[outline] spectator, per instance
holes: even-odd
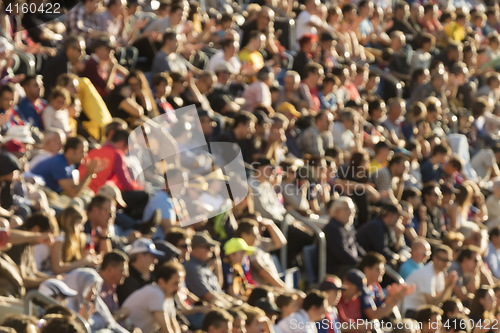
[[[217,139],[217,141],[237,143],[241,150],[244,162],[251,165],[255,158],[254,146],[252,141],[251,136],[255,131],[255,124],[257,120],[254,115],[245,111],[241,111],[235,115],[233,126],[232,130],[229,130],[221,134]]]
[[[423,204],[426,208],[427,212],[427,216],[425,220],[427,221],[427,226],[426,238],[433,239],[441,239],[444,222],[442,211],[440,209],[442,198],[442,193],[437,183],[430,183],[426,184],[422,190],[422,198]]]
[[[203,331],[209,333],[221,332],[222,331],[227,332],[231,332],[233,329],[233,322],[234,320],[230,313],[222,309],[218,309],[208,312],[203,320],[202,329]]]
[[[389,162],[388,166],[377,171],[372,176],[372,180],[375,186],[375,188],[380,194],[382,199],[381,200],[385,202],[393,202],[401,197],[403,188],[404,175],[406,174],[409,168],[408,156],[402,154],[393,157]],[[396,187],[393,186],[394,182],[394,178],[398,179]]]
[[[360,262],[365,253],[362,247],[357,243],[355,231],[351,229],[354,217],[355,207],[352,199],[343,196],[336,200],[331,207],[329,213],[331,217],[329,222],[323,230],[327,241],[327,270],[328,274],[335,274],[342,275],[342,272],[354,267]]]
[[[99,271],[99,273],[103,280],[103,284],[101,290],[101,297],[104,302],[115,319],[119,321],[125,318],[128,314],[124,313],[124,311],[119,311],[120,307],[118,301],[117,291],[116,289],[118,285],[122,285],[129,274],[128,258],[122,251],[115,250],[104,255]]]
[[[411,295],[405,298],[402,307],[403,315],[408,318],[413,318],[417,319],[417,309],[426,304],[439,304],[443,301],[449,299],[452,293],[454,286],[458,279],[456,272],[446,273],[452,259],[452,250],[447,246],[443,245],[436,248],[433,253],[431,262],[423,267],[416,270],[407,277],[406,282],[409,284],[415,284],[415,292]]]
[[[174,300],[175,295],[178,293],[182,279],[186,274],[182,266],[178,263],[171,262],[163,265],[158,271],[156,280],[157,284],[149,284],[131,294],[122,306],[130,311],[130,319],[133,324],[145,332],[150,332],[159,329],[161,333],[174,332],[180,332],[179,324],[176,318]]]
[[[442,176],[442,167],[448,160],[451,154],[451,149],[445,145],[441,144],[434,147],[431,157],[426,162],[422,163],[421,167],[422,179],[423,183],[427,183],[431,181],[439,181]]]
[[[20,118],[26,123],[43,130],[44,128],[42,121],[42,114],[46,106],[46,101],[40,98],[43,96],[43,84],[41,77],[33,76],[26,76],[21,84],[25,92],[26,96],[19,101],[17,112]]]
[[[235,74],[240,73],[241,67],[240,61],[237,56],[240,47],[239,42],[229,38],[227,38],[222,41],[221,45],[222,49],[217,52],[210,60],[207,67],[207,70],[218,72],[214,69],[216,69],[218,65],[224,64],[229,68],[230,73]]]
[[[328,296],[323,292],[316,290],[311,290],[303,302],[303,305],[301,310],[281,320],[278,324],[274,326],[274,330],[278,333],[293,332],[307,332],[311,331],[310,325],[314,325],[314,323],[322,320],[326,314],[327,302]]]
[[[38,333],[37,322],[35,318],[31,316],[23,315],[19,314],[15,314],[6,317],[3,321],[1,326],[4,327],[14,328],[15,332],[24,333],[34,333],[34,332]]]
[[[399,269],[399,273],[404,280],[415,271],[424,266],[426,262],[431,256],[431,248],[429,244],[425,239],[420,238],[414,240],[411,247],[411,257],[401,265]]]
[[[350,151],[355,145],[355,125],[358,121],[358,117],[357,112],[352,109],[346,108],[340,114],[337,121],[334,122],[331,129],[333,136],[333,141],[334,145],[338,147],[344,151]]]
[[[122,284],[118,284],[116,291],[120,305],[123,305],[125,301],[131,294],[140,289],[153,282],[155,278],[151,275],[155,268],[155,265],[158,261],[157,257],[165,254],[164,253],[156,249],[155,245],[149,240],[141,237],[132,244],[132,248],[127,252],[130,259],[129,274]]]
[[[98,0],[86,0],[80,3],[71,10],[66,18],[67,33],[70,35],[75,35],[82,36],[88,45],[93,38],[96,38],[102,34],[99,31],[99,18],[95,11],[98,9]]]
[[[322,66],[313,62],[306,65],[303,72],[303,79],[299,85],[298,93],[301,99],[307,101],[307,106],[313,113],[311,114],[315,115],[320,110],[321,102],[320,104],[318,84],[319,85],[321,84],[324,77],[324,70]]]
[[[253,30],[255,31],[250,32],[248,44],[242,48],[238,55],[240,61],[242,66],[241,69],[242,74],[243,74],[250,78],[265,66],[264,59],[260,52],[265,46],[266,38],[261,32]]]
[[[42,141],[43,149],[40,149],[37,155],[32,158],[29,163],[29,169],[32,170],[36,167],[37,164],[59,153],[64,146],[66,141],[66,136],[64,132],[59,129],[50,128],[44,131],[44,136]]]
[[[495,320],[494,312],[496,307],[496,299],[495,295],[493,291],[489,286],[483,286],[478,289],[470,306],[470,317],[476,326],[479,327],[479,321],[483,322],[488,321]]]
[[[274,79],[274,75],[272,71],[268,66],[264,66],[257,72],[256,77],[256,81],[250,84],[244,92],[243,97],[246,101],[246,104],[242,107],[246,110],[253,112],[256,106],[259,105],[270,107],[271,105],[271,94],[269,88],[271,83]]]
[[[64,89],[56,88],[52,90],[52,91],[49,97],[49,104],[44,110],[42,114],[42,120],[44,125],[47,129],[54,128],[63,130],[66,135],[70,134],[70,118],[68,108],[70,105],[70,94]]]
[[[416,314],[415,319],[422,327],[422,333],[434,333],[438,332],[438,327],[440,327],[440,318],[442,314],[442,310],[434,305],[427,305],[420,308]]]
[[[472,245],[469,246],[464,246],[460,251],[457,260],[453,262],[449,269],[449,272],[456,272],[458,277],[458,281],[453,290],[455,296],[463,302],[467,302],[472,300],[476,291],[479,289],[479,281],[480,267],[482,264],[482,260],[480,254],[480,249]]]
[[[178,227],[173,227],[166,233],[165,237],[165,241],[168,242],[178,248],[181,253],[179,259],[181,263],[184,262],[190,258],[191,246],[191,237],[186,230]],[[241,238],[244,238],[247,243],[251,246],[255,244],[251,244],[245,238],[240,235],[236,235]]]
[[[330,148],[328,145],[329,138],[329,134],[327,134],[332,123],[333,117],[330,112],[319,112],[315,117],[315,124],[307,128],[302,134],[298,142],[300,151],[304,154],[309,154],[313,156],[323,156],[325,149]],[[323,135],[328,138],[326,143],[324,139],[323,140]],[[331,140],[331,144],[333,144],[333,140]]]

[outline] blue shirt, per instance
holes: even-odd
[[[162,190],[156,193],[148,202],[144,210],[143,215],[143,222],[151,218],[156,209],[161,209],[161,219],[170,219],[175,221],[176,215],[173,201],[166,191]],[[157,231],[153,237],[153,239],[164,239],[164,230],[158,225]]]
[[[58,154],[43,161],[36,165],[31,172],[36,175],[40,176],[45,180],[46,186],[57,193],[61,193],[62,189],[58,182],[59,180],[73,178],[72,173],[74,166],[69,166],[65,156],[61,153]]]
[[[320,101],[320,108],[323,109],[336,111],[337,109],[337,99],[336,95],[332,93],[328,94],[325,96],[322,91],[318,91],[318,97]]]
[[[413,272],[419,268],[424,267],[423,263],[417,263],[411,258],[410,258],[400,266],[399,273],[403,279],[405,279]]]
[[[37,127],[41,130],[44,130],[41,117],[41,113],[47,104],[45,100],[39,99],[36,104],[33,103],[26,97],[19,101],[17,111],[20,118],[25,122],[29,123],[33,126]]]

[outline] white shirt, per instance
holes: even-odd
[[[216,52],[216,54],[212,57],[211,57],[207,66],[207,70],[214,71],[215,71],[215,69],[218,64],[226,62],[229,68],[231,72],[235,74],[240,73],[241,67],[241,63],[238,58],[234,56],[227,61],[227,63],[224,59],[224,54],[222,50],[220,50]]]
[[[56,110],[50,105],[43,110],[42,114],[42,118],[45,128],[56,128],[60,129],[64,131],[67,136],[71,131],[69,123],[69,114],[67,109]]]
[[[338,121],[333,123],[331,130],[333,136],[333,140],[334,146],[339,147],[342,151],[350,150],[354,145],[354,138],[353,133],[345,128],[345,126],[340,122]]]
[[[424,295],[427,294],[434,296],[444,290],[445,284],[444,274],[442,271],[436,274],[432,261],[426,265],[410,274],[406,280],[408,285],[415,284],[416,288],[414,293],[406,297],[403,301],[403,316],[407,310],[415,310],[419,307],[428,303]]]
[[[500,250],[495,248],[491,242],[489,242],[488,247],[488,253],[485,259],[487,259],[485,261],[488,265],[488,266],[492,273],[496,278],[500,278]]]
[[[488,180],[490,176],[491,171],[491,167],[496,163],[495,155],[491,149],[483,149],[476,153],[473,157],[471,161],[471,166],[476,172],[477,176],[484,180]]]
[[[281,320],[278,324],[274,325],[274,329],[276,333],[317,333],[317,329],[315,324],[310,318],[308,314],[305,310],[301,309],[301,310]]]
[[[45,160],[49,158],[54,156],[54,154],[48,151],[44,150],[40,150],[38,154],[34,157],[33,157],[29,163],[29,169],[32,170],[36,165]]]
[[[318,25],[321,25],[322,23],[321,19],[317,16],[315,15],[311,15],[308,11],[304,10],[298,16],[296,22],[296,30],[297,42],[304,34],[308,33],[316,35],[317,33],[317,29],[308,23],[312,22]]]

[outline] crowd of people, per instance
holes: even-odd
[[[48,13],[40,0],[3,2],[0,27],[0,332],[34,333],[85,332],[85,322],[92,332],[317,333],[379,332],[410,333],[487,333],[500,331],[500,149],[500,6],[496,0],[385,1],[253,0],[248,3],[225,0],[81,0],[65,13]],[[52,298],[54,304],[37,303],[31,316],[23,314],[26,293],[33,290]],[[241,157],[241,176],[225,166]],[[223,165],[217,165],[219,150],[224,150]]]

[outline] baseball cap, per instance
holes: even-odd
[[[331,41],[335,40],[334,36],[329,32],[323,32],[320,36],[320,41],[322,42],[327,41]]]
[[[124,208],[128,206],[127,205],[123,199],[121,193],[121,191],[115,185],[108,183],[106,183],[106,184],[100,187],[97,193],[99,196],[99,194],[103,194],[111,197],[114,198],[119,205]]]
[[[404,148],[397,148],[395,149],[394,150],[394,155],[401,155],[405,157],[411,157],[411,152],[408,150]]]
[[[226,242],[224,246],[224,251],[226,255],[229,255],[239,251],[244,250],[248,255],[252,254],[255,250],[255,248],[256,247],[250,246],[241,238],[232,238]]]
[[[293,116],[298,118],[302,115],[295,107],[295,106],[290,103],[286,102],[285,102],[281,104],[280,105],[277,110],[277,112],[284,113],[288,112],[293,115]]]
[[[43,294],[50,297],[56,297],[60,296],[69,297],[75,297],[78,293],[77,291],[71,288],[65,283],[63,281],[51,278],[46,280],[40,284],[38,291]]]
[[[12,153],[13,152],[25,153],[26,152],[26,148],[25,144],[18,140],[14,139],[11,140],[3,144],[3,146],[7,151]]]
[[[133,243],[131,248],[128,252],[129,256],[130,255],[141,253],[146,253],[146,252],[154,255],[161,256],[165,255],[165,253],[156,249],[156,247],[152,240],[145,238],[139,238]]]
[[[281,311],[273,301],[272,303],[269,299],[263,298],[258,299],[254,305],[254,306],[261,309],[262,310],[267,314],[271,314],[275,313],[277,314],[281,314]]]
[[[355,285],[358,289],[360,291],[367,294],[370,294],[370,291],[367,285],[367,281],[366,277],[363,272],[357,269],[352,269],[348,271],[347,272],[344,278],[347,281]]]
[[[209,246],[213,247],[217,245],[220,245],[220,243],[216,241],[210,236],[209,232],[205,230],[205,231],[201,232],[197,232],[192,238],[191,243],[191,245],[193,249],[199,246],[209,245]]]
[[[330,277],[329,277],[322,281],[323,282],[319,285],[319,289],[320,291],[339,290],[344,290],[346,289],[342,284],[340,280],[341,279],[337,279]]]

